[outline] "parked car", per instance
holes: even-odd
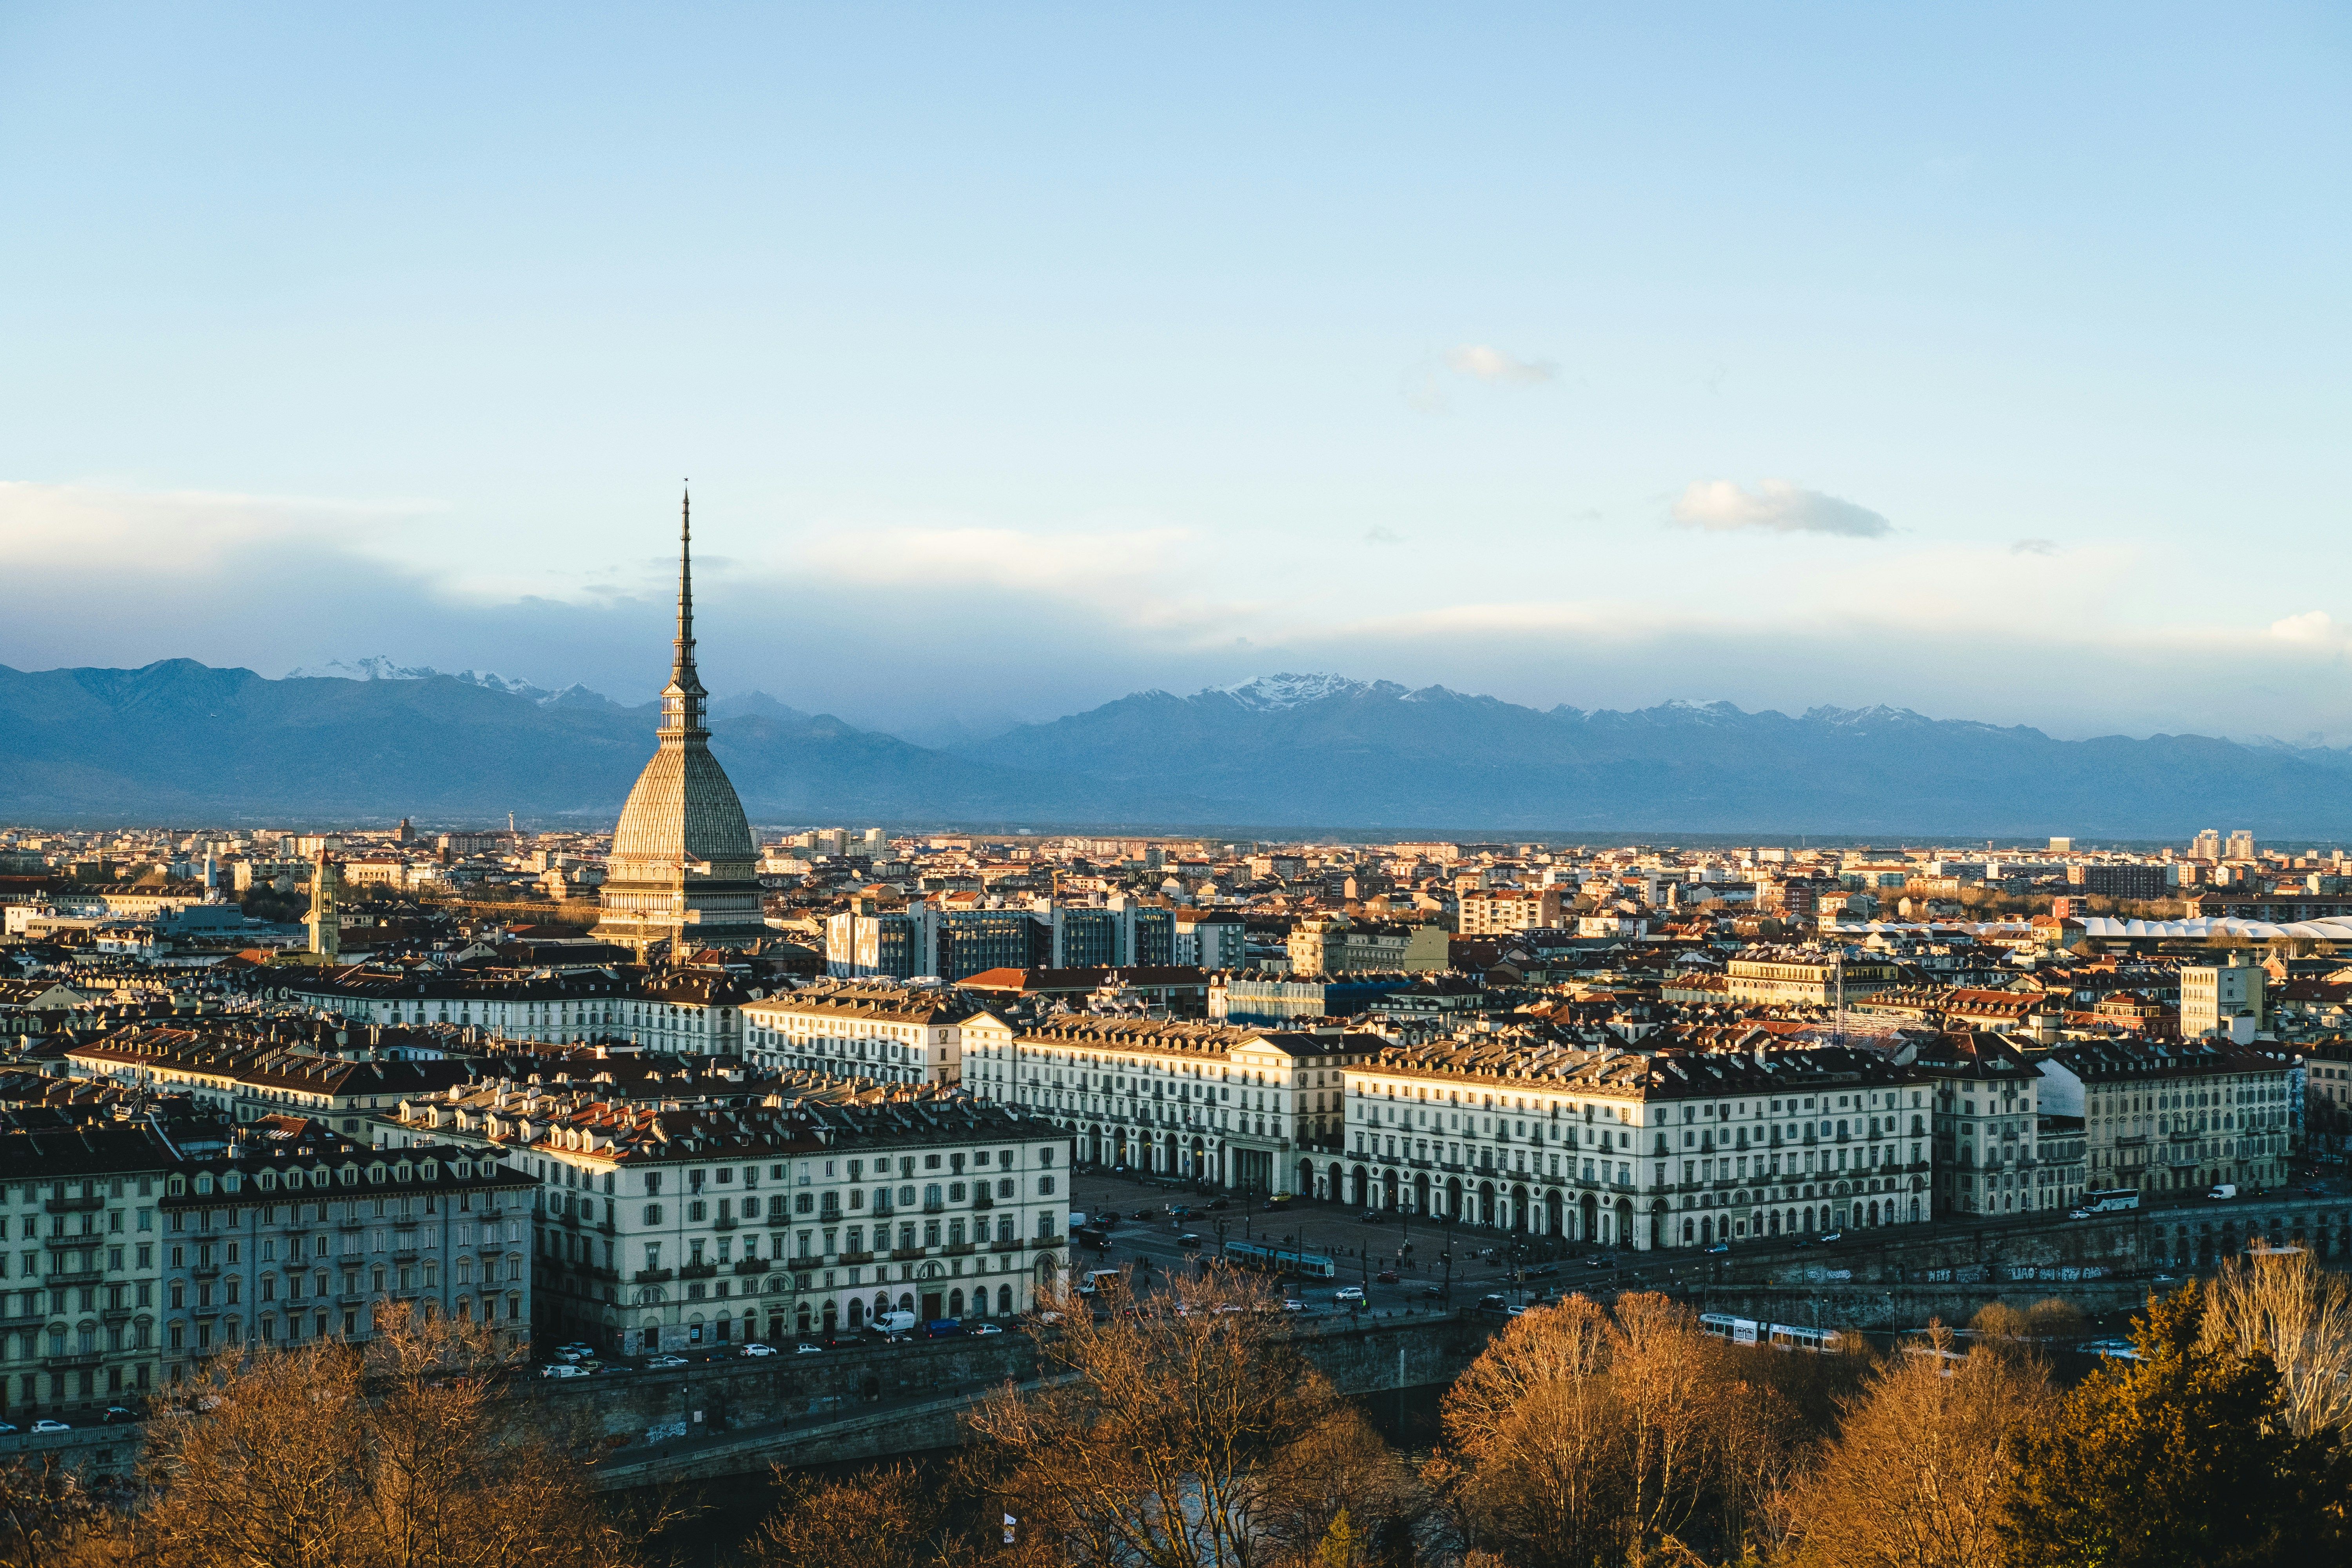
[[[1297,1299],[1285,1298],[1281,1304],[1281,1310],[1286,1312],[1304,1312],[1307,1309],[1307,1303]]]
[[[824,1347],[814,1343],[802,1342],[795,1345],[794,1354],[799,1355],[808,1355],[824,1353]]]
[[[555,1354],[561,1355],[570,1354],[579,1357],[592,1356],[596,1352],[594,1347],[584,1342],[573,1342],[556,1347]]]
[[[1214,1200],[1208,1205],[1211,1210],[1224,1210],[1230,1207],[1229,1200],[1221,1197]]]
[[[1730,1248],[1727,1243],[1718,1242],[1704,1249],[1710,1254],[1722,1254],[1730,1252]]]
[[[1479,1310],[1504,1311],[1507,1310],[1508,1303],[1506,1296],[1500,1293],[1491,1293],[1482,1296],[1476,1307]]]
[[[134,1411],[128,1407],[118,1405],[111,1405],[106,1410],[101,1418],[102,1424],[110,1425],[134,1421],[138,1418]]]
[[[1336,1291],[1335,1300],[1340,1303],[1362,1303],[1365,1300],[1365,1293],[1362,1286],[1343,1286]]]
[[[971,1337],[985,1337],[1003,1334],[1004,1331],[1001,1326],[992,1322],[975,1322],[966,1326],[964,1332]]]
[[[665,1354],[653,1357],[645,1363],[647,1370],[671,1370],[686,1366],[688,1363],[685,1357],[671,1354]]]
[[[35,1422],[31,1429],[34,1434],[40,1435],[69,1432],[72,1428],[68,1424],[53,1419],[44,1419]]]
[[[779,1352],[772,1347],[762,1342],[751,1342],[743,1346],[740,1353],[746,1357],[763,1357],[775,1355]]]
[[[1833,1245],[1841,1243],[1843,1239],[1843,1230],[1832,1230],[1822,1234],[1820,1240],[1824,1245]]]
[[[0,1421],[0,1435],[16,1435],[20,1430],[15,1424]]]
[[[584,1369],[574,1363],[559,1362],[549,1363],[541,1368],[541,1374],[543,1378],[570,1378],[588,1375]]]
[[[1384,1284],[1393,1284],[1401,1282],[1401,1276],[1394,1268],[1385,1268],[1373,1277],[1377,1282]]]

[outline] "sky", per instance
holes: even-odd
[[[91,6],[17,2],[0,9],[0,656],[17,669],[191,658],[268,674],[370,657],[649,698],[666,676],[677,494],[692,478],[704,679],[936,743],[1119,697],[1321,669],[1585,709],[1715,700],[1785,710],[1883,703],[2069,735],[2191,731],[2352,743],[2352,507],[2344,473],[2352,360],[2352,12],[2331,5],[1622,6]]]

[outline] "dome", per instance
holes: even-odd
[[[641,875],[692,863],[749,862],[756,858],[754,840],[738,796],[718,761],[703,747],[663,745],[647,763],[630,793],[617,826],[610,855],[615,875]],[[631,863],[625,874],[618,863]]]

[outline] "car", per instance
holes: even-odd
[[[1304,1312],[1307,1309],[1307,1305],[1303,1300],[1286,1297],[1281,1303],[1281,1310],[1286,1312]]]
[[[1438,1285],[1430,1285],[1423,1288],[1420,1294],[1423,1300],[1443,1300],[1446,1292]]]
[[[1217,1198],[1208,1205],[1211,1210],[1224,1210],[1230,1207],[1229,1200],[1223,1198]]]
[[[581,1356],[588,1356],[595,1353],[594,1347],[584,1342],[573,1342],[556,1347],[557,1353],[574,1352]]]
[[[795,1345],[793,1352],[797,1355],[809,1355],[824,1353],[824,1347],[814,1343],[800,1342]]]
[[[35,1434],[54,1434],[68,1432],[73,1429],[68,1424],[53,1419],[44,1419],[35,1422],[30,1431]]]
[[[1005,1331],[1001,1326],[992,1322],[976,1322],[966,1326],[965,1331],[966,1335],[971,1337],[984,1337],[1001,1335]]]
[[[1810,1237],[1797,1239],[1793,1244],[1796,1248],[1802,1249],[1809,1249],[1817,1244]]]
[[[1555,1276],[1559,1272],[1558,1264],[1546,1263],[1526,1270],[1528,1278],[1546,1278]]]
[[[1718,1242],[1704,1249],[1710,1254],[1723,1254],[1730,1252],[1730,1248],[1727,1243]]]
[[[1362,1303],[1366,1298],[1363,1288],[1359,1285],[1340,1287],[1335,1294],[1335,1300],[1344,1303]]]
[[[1376,1282],[1386,1284],[1395,1284],[1400,1282],[1402,1277],[1394,1268],[1385,1268],[1374,1276]]]
[[[1176,1244],[1181,1247],[1196,1248],[1204,1245],[1203,1238],[1200,1234],[1188,1232],[1178,1235]]]
[[[0,1422],[0,1435],[16,1435],[20,1429],[13,1423]]]
[[[1832,1230],[1821,1234],[1820,1240],[1822,1245],[1835,1245],[1841,1243],[1843,1239],[1843,1230]]]
[[[2078,1207],[2069,1211],[2068,1217],[2073,1220],[2083,1220],[2092,1217],[2094,1212],[2086,1208]]]
[[[1502,1310],[1507,1307],[1507,1298],[1500,1293],[1491,1293],[1482,1296],[1477,1304],[1478,1309],[1484,1310]]]
[[[1366,1210],[1360,1217],[1362,1223],[1381,1223],[1384,1217],[1381,1210]]]
[[[775,1355],[779,1352],[772,1347],[761,1342],[751,1342],[742,1346],[740,1354],[746,1357],[763,1357]]]
[[[128,1407],[118,1405],[109,1406],[101,1417],[102,1424],[110,1425],[133,1421],[137,1419],[135,1413]]]
[[[656,1356],[647,1361],[646,1366],[647,1370],[671,1370],[686,1366],[688,1363],[685,1357],[671,1354]]]
[[[541,1378],[569,1378],[587,1375],[586,1372],[577,1364],[558,1362],[546,1364],[541,1370]]]
[[[1613,1259],[1605,1255],[1597,1254],[1587,1258],[1584,1261],[1587,1268],[1613,1268]]]
[[[551,1352],[552,1361],[566,1363],[573,1363],[584,1359],[586,1352],[571,1347],[563,1347]]]
[[[2315,1184],[2307,1184],[2301,1189],[2305,1194],[2318,1197],[2327,1196],[2326,1191],[2324,1187]]]

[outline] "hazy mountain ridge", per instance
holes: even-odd
[[[2190,736],[2057,741],[2032,728],[1933,719],[1896,707],[1748,712],[1727,703],[1668,703],[1633,711],[1528,708],[1493,697],[1329,676],[1281,675],[1192,695],[1141,691],[1080,713],[947,749],[927,748],[751,692],[712,702],[713,745],[754,819],[1144,823],[1620,832],[2179,836],[2210,826],[2304,837],[2352,837],[2352,752]],[[137,669],[0,670],[0,820],[463,817],[566,815],[592,823],[614,817],[653,747],[657,705],[623,706],[577,686],[557,691],[438,674],[282,679],[173,659]]]
[[[1277,705],[1236,703],[1226,688],[1182,698],[1153,690],[956,750],[981,762],[1242,799],[1253,822],[1401,826],[1455,824],[1559,830],[2006,834],[2054,831],[2124,837],[2176,835],[2221,822],[2309,837],[2344,832],[2352,814],[2352,753],[2187,736],[2058,741],[2032,728],[1938,719],[1895,707],[1748,712],[1727,703],[1671,702],[1633,711],[1528,708],[1494,698],[1327,678],[1318,693]],[[1309,677],[1271,677],[1287,692],[1313,693]]]
[[[136,669],[0,670],[0,820],[243,820],[258,816],[496,818],[509,813],[612,820],[654,748],[658,704],[625,707],[591,693],[563,694],[552,702],[442,675],[371,679],[307,677],[271,681],[255,673],[173,659]],[[755,820],[952,816],[1016,819],[1043,814],[1093,820],[1116,820],[1118,803],[1132,796],[1173,816],[1216,815],[1211,804],[1161,792],[1115,791],[1087,779],[1040,779],[927,750],[752,693],[712,704],[712,745]]]

